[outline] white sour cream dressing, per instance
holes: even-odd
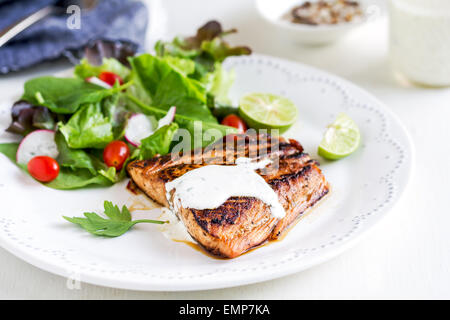
[[[174,212],[167,208],[162,208],[162,213],[159,218],[159,220],[168,221],[168,223],[157,225],[157,227],[162,234],[167,238],[176,241],[197,243],[190,235],[187,230],[183,222],[178,218]]]
[[[208,209],[214,209],[220,206],[229,198],[235,196],[239,196],[254,197],[262,201],[270,207],[271,213],[274,217],[281,218],[285,217],[285,211],[279,201],[276,193],[255,170],[265,168],[271,161],[268,159],[257,162],[252,162],[250,158],[237,158],[235,166],[209,165],[195,169],[170,182],[166,183],[167,198],[170,203],[171,191],[175,190],[173,196],[173,201],[175,209],[180,205],[185,208],[189,208],[201,210]]]

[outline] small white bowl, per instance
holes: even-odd
[[[312,25],[293,23],[283,18],[292,8],[305,2],[301,0],[254,0],[257,10],[261,16],[275,27],[279,29],[278,31],[285,37],[298,43],[310,45],[321,45],[331,43],[336,41],[345,35],[350,31],[358,27],[367,22],[368,18],[373,16],[373,11],[376,11],[373,1],[359,1],[364,14],[363,18],[355,22],[341,23],[333,25]],[[310,0],[310,2],[314,2],[318,0]]]

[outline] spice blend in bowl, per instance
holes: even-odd
[[[330,25],[357,21],[362,19],[363,13],[361,8],[359,2],[346,0],[336,0],[334,1],[323,1],[313,2],[307,1],[293,8],[287,13],[286,18],[292,22],[295,23],[311,25]]]

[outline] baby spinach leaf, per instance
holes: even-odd
[[[58,177],[54,180],[50,182],[43,184],[48,187],[56,189],[65,190],[76,189],[83,188],[89,186],[103,186],[101,187],[109,186],[113,184],[110,180],[99,174],[94,175],[87,169],[78,169],[74,170],[67,168],[61,167]]]
[[[70,168],[61,166],[58,177],[54,180],[48,183],[44,183],[45,186],[56,189],[68,190],[69,189],[77,189],[89,186],[108,186],[112,185],[112,182],[103,176],[97,173],[93,174],[89,169],[77,169],[73,170]],[[27,171],[26,165],[20,165],[16,163],[16,155],[19,143],[2,143],[0,146],[0,153],[2,153],[6,156],[22,170]]]
[[[97,103],[106,97],[118,92],[127,87],[129,84],[109,89],[105,89],[99,86],[87,82],[78,78],[59,78],[48,76],[31,79],[24,84],[24,92],[22,99],[27,101],[34,105],[44,106],[50,109],[52,112],[64,114],[71,114],[76,112],[82,105],[90,103]]]
[[[4,154],[7,157],[13,162],[16,163],[16,156],[17,150],[19,146],[19,143],[1,143],[0,146],[0,153]]]

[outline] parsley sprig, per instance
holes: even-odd
[[[85,218],[79,217],[69,217],[63,216],[63,218],[72,223],[77,224],[84,229],[94,235],[110,237],[116,237],[121,235],[128,231],[133,226],[138,223],[147,223],[162,224],[167,223],[167,221],[151,220],[145,219],[135,220],[131,220],[131,214],[127,207],[124,205],[121,211],[117,205],[113,205],[112,202],[106,201],[104,203],[104,214],[110,219],[106,219],[93,212],[85,212],[84,214]]]

